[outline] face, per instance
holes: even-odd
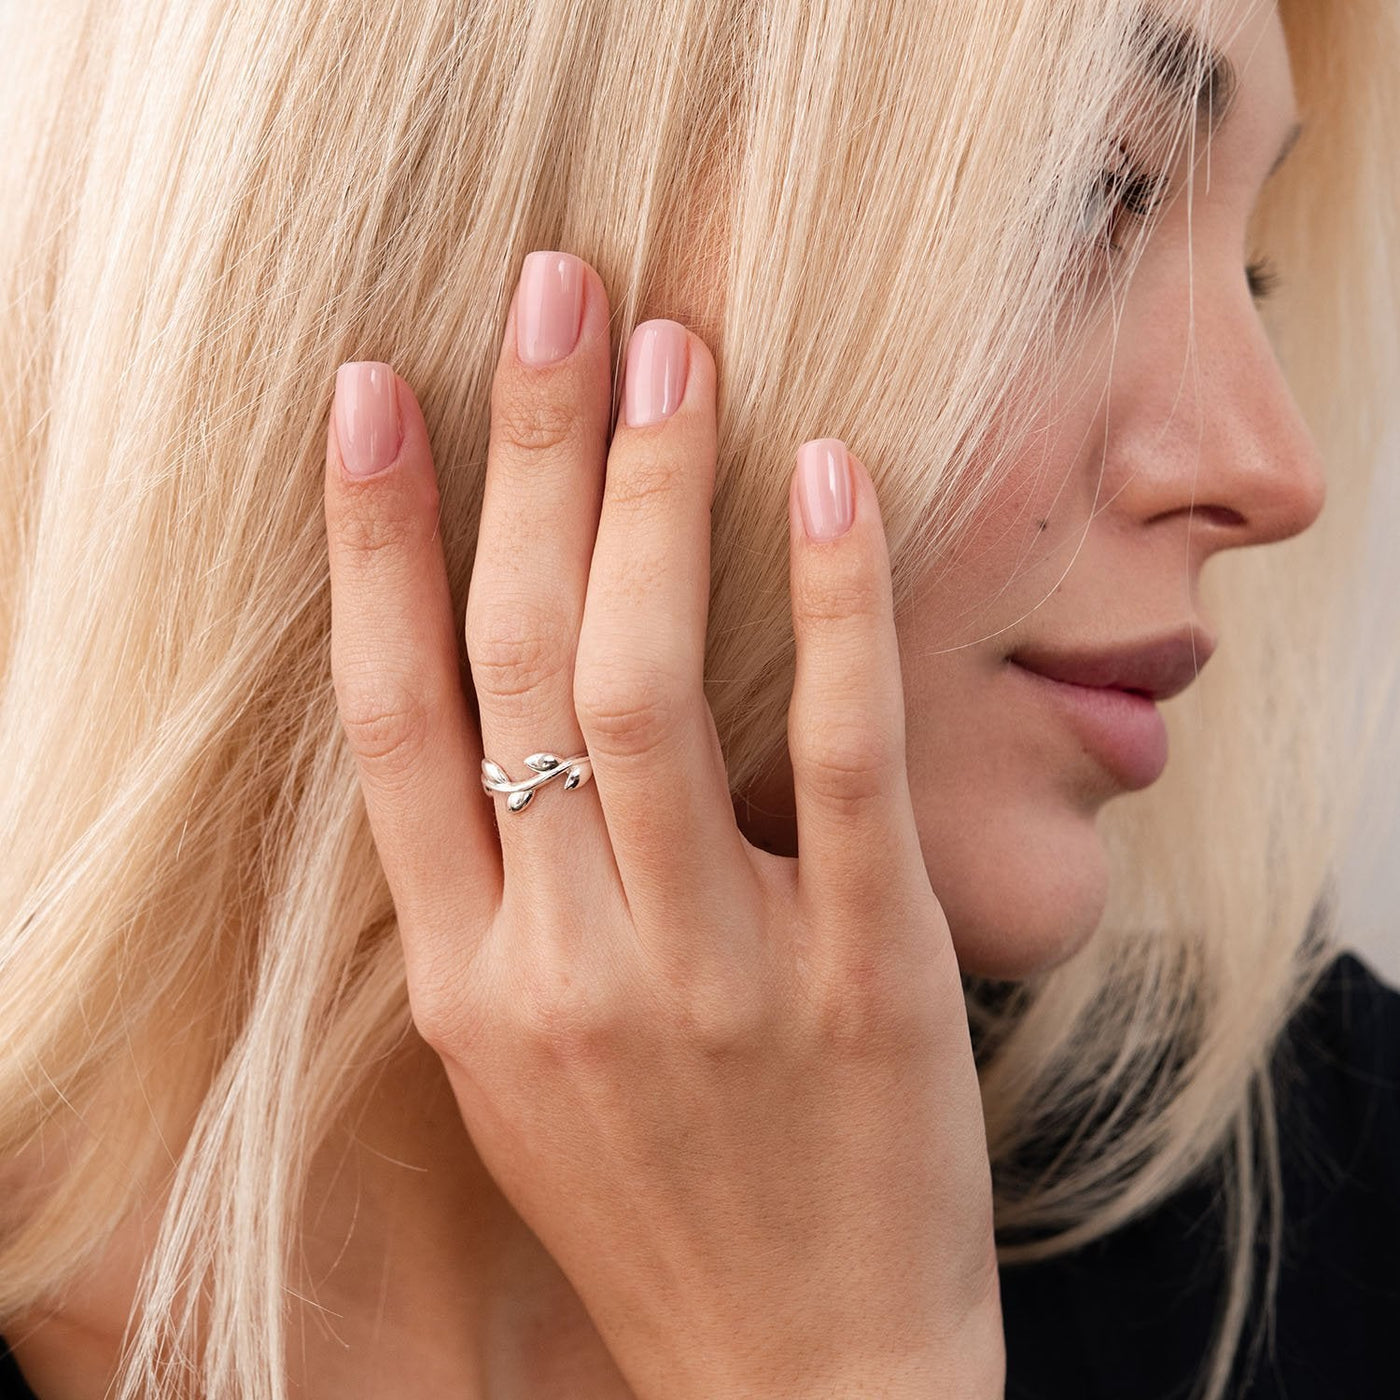
[[[1012,444],[1013,463],[950,564],[929,573],[899,620],[909,774],[924,860],[948,918],[963,971],[991,977],[1019,978],[1068,958],[1093,932],[1104,910],[1109,874],[1095,820],[1106,803],[1150,785],[1167,761],[1159,705],[1123,687],[1168,694],[1187,684],[1208,658],[1216,634],[1196,601],[1201,570],[1218,551],[1281,540],[1307,528],[1324,505],[1323,470],[1261,325],[1245,263],[1246,221],[1298,117],[1282,27],[1272,4],[1213,5],[1212,39],[1238,72],[1239,88],[1206,158],[1183,156],[1140,262],[1080,339],[1056,383],[1037,388],[1034,430]],[[790,769],[784,764],[735,807],[744,831],[756,845],[791,855],[796,849]]]

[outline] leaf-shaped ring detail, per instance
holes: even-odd
[[[542,752],[528,755],[523,762],[535,775],[519,781],[512,780],[499,765],[486,758],[482,761],[482,785],[485,793],[507,793],[507,808],[514,813],[524,809],[532,799],[536,788],[555,777],[564,776],[563,788],[571,790],[580,786],[591,778],[591,763],[586,753],[571,759],[562,759],[551,753]]]

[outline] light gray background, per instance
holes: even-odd
[[[1400,989],[1400,748],[1392,748],[1388,760],[1374,767],[1361,819],[1347,846],[1345,863],[1340,871],[1340,930],[1344,938],[1390,984]],[[1366,605],[1368,633],[1377,652],[1394,648],[1400,633],[1400,443],[1397,439],[1381,465],[1368,549],[1367,574],[1370,584]],[[1400,728],[1400,695],[1392,695],[1391,724]]]

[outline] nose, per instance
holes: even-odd
[[[1194,331],[1177,339],[1183,354],[1144,356],[1132,368],[1130,423],[1109,455],[1126,469],[1115,503],[1145,525],[1176,517],[1190,520],[1192,544],[1204,557],[1215,550],[1280,541],[1301,533],[1315,521],[1325,505],[1326,483],[1323,463],[1251,300],[1224,290],[1211,316],[1202,316],[1198,297]]]

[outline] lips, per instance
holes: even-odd
[[[1007,659],[1046,678],[1087,687],[1114,689],[1142,695],[1156,702],[1171,698],[1190,685],[1215,651],[1216,641],[1204,630],[1193,626],[1164,636],[1096,649],[1051,649],[1032,645],[1012,652]]]

